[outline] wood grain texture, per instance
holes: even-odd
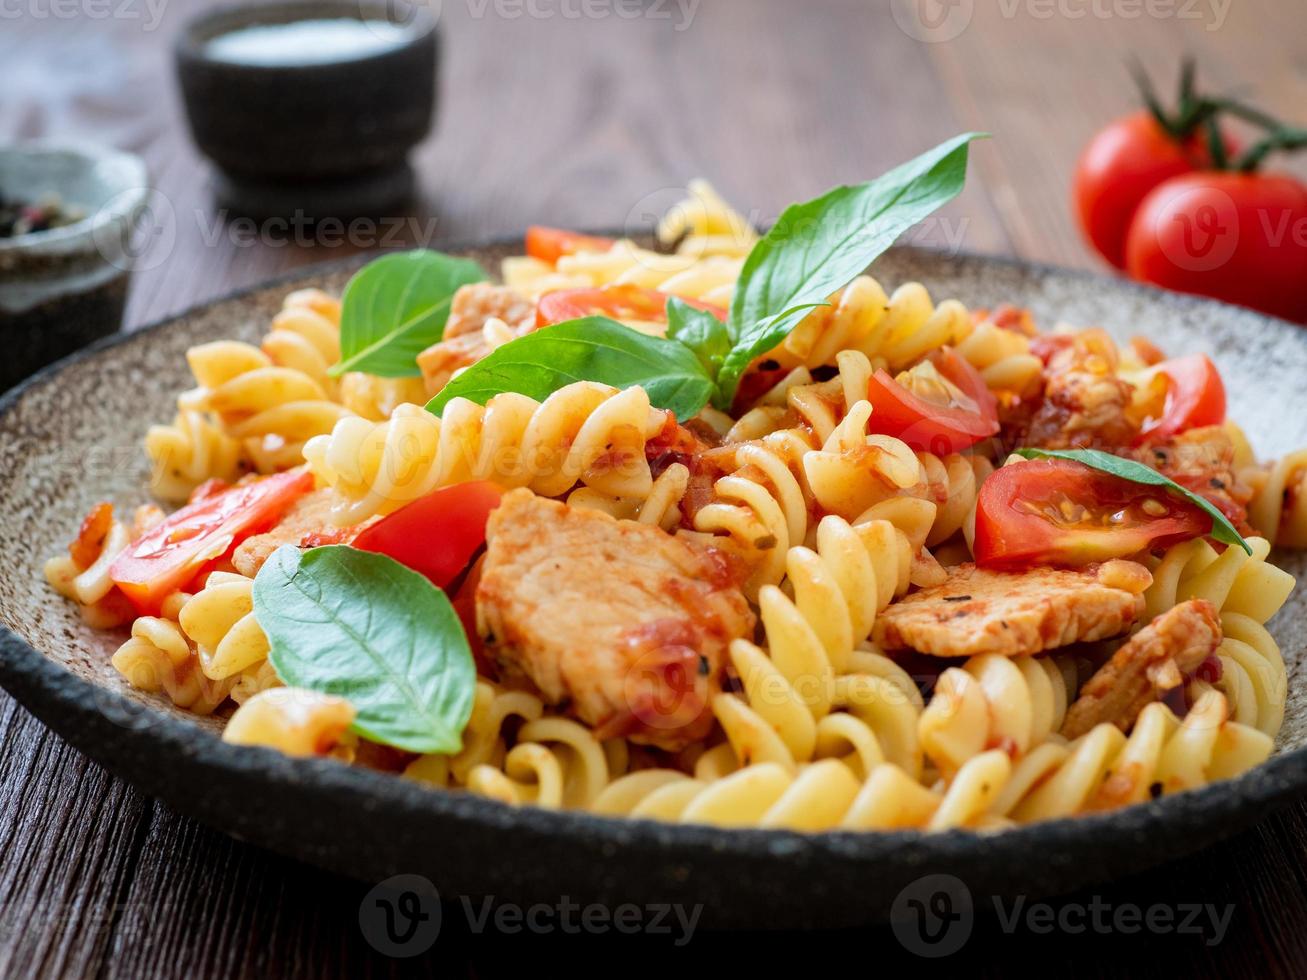
[[[840,182],[863,179],[965,127],[989,130],[997,138],[978,148],[968,191],[913,240],[1093,267],[1074,229],[1066,204],[1068,171],[1091,130],[1133,103],[1122,60],[1134,51],[1148,58],[1166,86],[1181,51],[1196,53],[1212,87],[1236,90],[1289,117],[1307,101],[1301,0],[1233,3],[1218,24],[1211,3],[1196,18],[1128,16],[1129,3],[963,2],[971,21],[951,40],[925,44],[898,27],[888,3],[717,0],[699,5],[683,31],[675,7],[647,2],[643,18],[505,17],[503,4],[445,0],[442,104],[437,133],[415,156],[423,193],[409,212],[391,216],[396,246],[515,234],[530,221],[575,226],[643,225],[692,176],[705,175],[754,220],[767,221],[785,205]],[[629,964],[633,939],[473,934],[457,904],[449,907],[435,952],[420,961],[387,960],[367,945],[357,922],[366,887],[279,858],[180,818],[89,763],[0,694],[0,975],[136,977],[498,975],[524,951],[558,966]],[[171,78],[170,41],[184,19],[207,3],[168,2],[153,30],[143,1],[121,7],[136,18],[40,17],[51,5],[30,0],[0,21],[0,142],[34,137],[94,139],[142,153],[156,182],[156,232],[135,281],[127,319],[132,327],[289,269],[376,246],[376,236],[358,235],[354,243],[254,241],[211,208],[208,171],[189,143]],[[1231,905],[1230,926],[1214,946],[1206,935],[1006,931],[994,910],[979,910],[974,935],[961,954],[937,964],[904,952],[888,928],[826,938],[817,959],[808,940],[779,935],[697,936],[684,951],[654,938],[638,943],[641,966],[673,966],[728,955],[743,968],[801,957],[808,968],[847,952],[878,968],[1000,975],[1034,962],[1051,975],[1301,975],[1307,960],[1307,807],[1299,806],[1210,852],[1067,900],[1072,903]]]

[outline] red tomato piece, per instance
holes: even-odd
[[[537,326],[541,327],[591,316],[606,316],[624,322],[630,321],[657,324],[667,324],[666,305],[669,294],[629,284],[619,284],[599,288],[555,291],[541,296],[537,308]],[[684,299],[689,306],[712,313],[724,321],[728,312],[719,307],[691,299]]]
[[[931,355],[930,363],[965,396],[966,402],[951,401],[947,404],[920,397],[881,368],[870,380],[868,396],[873,408],[868,431],[898,437],[914,450],[946,455],[969,447],[999,431],[996,399],[974,367],[949,347]]]
[[[612,239],[544,226],[528,226],[525,238],[526,253],[532,257],[553,264],[563,255],[570,255],[582,251],[606,251],[615,243]]]
[[[791,369],[776,365],[776,362],[764,359],[751,366],[741,379],[733,399],[732,413],[740,416],[784,379]],[[769,364],[777,366],[765,366]]]
[[[1167,379],[1167,392],[1164,411],[1161,417],[1145,424],[1136,440],[1136,444],[1165,440],[1190,429],[1224,423],[1226,414],[1226,395],[1222,379],[1215,365],[1205,354],[1196,354],[1164,361],[1153,369]]]
[[[1212,297],[1294,321],[1307,322],[1307,189],[1295,178],[1282,175],[1210,171],[1177,176],[1158,185],[1141,203],[1132,221],[1127,240],[1127,268],[1132,278],[1169,289]]]
[[[499,505],[503,490],[491,482],[470,482],[440,489],[414,501],[366,528],[353,540],[352,546],[359,549],[384,554],[425,576],[439,588],[446,588],[461,575],[476,552],[485,542],[485,530],[488,516]]]
[[[482,568],[485,558],[484,553],[473,565],[452,598],[451,603],[464,629],[479,675],[494,679],[498,679],[498,668],[493,659],[486,655],[484,643],[477,630],[475,594],[480,581]]]
[[[1196,133],[1182,141],[1169,134],[1146,109],[1111,122],[1093,137],[1082,153],[1075,170],[1073,189],[1074,202],[1081,229],[1089,243],[1110,263],[1120,269],[1126,269],[1126,243],[1131,221],[1142,200],[1151,190],[1170,178],[1209,166],[1211,162],[1204,134]],[[1224,138],[1228,153],[1233,150],[1232,140]]]
[[[293,502],[314,488],[314,477],[305,470],[293,470],[249,482],[203,497],[175,512],[118,555],[110,569],[110,577],[143,615],[156,614],[166,596],[184,589],[212,562],[228,555],[245,538],[272,528]]]
[[[1197,506],[1160,488],[1131,482],[1069,460],[1034,460],[1000,468],[983,482],[978,496],[974,544],[975,561],[982,567],[1017,569],[1038,565],[1079,566],[1108,559],[1130,557],[1152,547],[1162,547],[1210,533],[1212,518]]]

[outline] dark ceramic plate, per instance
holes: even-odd
[[[221,743],[215,726],[129,689],[108,664],[120,637],[89,631],[41,579],[41,562],[64,546],[90,503],[107,497],[124,507],[146,500],[147,465],[139,443],[149,422],[170,420],[176,394],[191,384],[183,355],[188,345],[224,336],[257,341],[288,289],[313,284],[339,290],[357,262],[308,272],[207,305],[137,334],[114,340],[55,366],[0,400],[0,624],[0,680],[35,714],[86,754],[177,809],[236,836],[367,881],[410,872],[432,879],[444,897],[493,895],[510,902],[704,903],[704,920],[720,925],[849,925],[885,916],[903,886],[929,873],[946,872],[961,878],[974,897],[1052,894],[1137,870],[1210,844],[1250,824],[1307,788],[1307,689],[1304,597],[1295,594],[1273,625],[1289,666],[1288,713],[1272,760],[1240,779],[1105,815],[1043,823],[996,835],[895,833],[803,835],[631,822],[507,806],[325,761],[301,761]],[[1143,331],[1170,352],[1208,351],[1217,359],[1227,379],[1231,410],[1266,456],[1307,444],[1307,414],[1299,409],[1301,379],[1307,376],[1307,333],[1250,312],[1077,273],[977,257],[952,257],[906,248],[892,251],[872,270],[888,284],[919,278],[939,298],[954,296],[975,307],[1010,301],[1032,306],[1041,323],[1105,324],[1125,337]],[[466,250],[491,266],[509,249],[485,247]],[[1279,556],[1288,569],[1300,575],[1306,563],[1296,556]]]

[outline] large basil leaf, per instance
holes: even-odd
[[[714,389],[713,380],[692,350],[677,341],[645,335],[606,317],[594,316],[545,327],[505,344],[455,377],[426,407],[438,417],[453,398],[462,397],[483,405],[496,394],[513,391],[541,401],[563,386],[578,381],[600,382],[618,388],[643,387],[654,406],[673,411],[681,421],[694,416],[708,401]]]
[[[1028,459],[1059,459],[1077,462],[1099,471],[1136,483],[1162,487],[1174,495],[1184,498],[1211,516],[1213,523],[1211,535],[1215,540],[1240,547],[1251,555],[1253,550],[1225,515],[1205,498],[1189,490],[1155,470],[1139,462],[1098,450],[1047,450],[1035,448],[1019,448],[1015,453]]]
[[[716,406],[725,410],[731,403],[741,375],[755,359],[780,343],[811,308],[824,304],[832,293],[848,284],[888,248],[899,235],[956,196],[964,185],[969,142],[986,134],[966,132],[865,184],[839,187],[811,201],[790,206],[750,252],[737,283],[727,325],[734,343],[719,372]]]
[[[464,630],[447,597],[423,576],[388,557],[343,546],[320,547],[304,552],[289,544],[277,550],[259,571],[253,587],[254,615],[269,639],[271,664],[285,684],[346,698],[358,712],[352,728],[371,740],[419,753],[453,753],[461,750],[461,736],[472,709],[476,679],[475,666]]]
[[[442,338],[453,295],[460,286],[485,280],[485,273],[476,262],[426,250],[416,250],[384,256],[368,264],[352,277],[344,292],[341,313],[341,361],[330,369],[332,377],[355,370],[383,377],[406,377],[419,375],[416,355]]]

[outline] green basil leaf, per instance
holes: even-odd
[[[811,201],[790,206],[750,252],[737,283],[727,325],[734,344],[718,375],[717,408],[729,407],[742,374],[757,357],[776,347],[812,307],[826,304],[830,295],[856,278],[904,232],[956,196],[964,185],[969,142],[986,134],[966,132],[865,184],[839,187]]]
[[[350,371],[359,371],[383,377],[407,377],[421,374],[415,359],[420,352],[442,338],[453,295],[460,286],[485,280],[485,273],[476,262],[426,250],[416,250],[384,256],[368,264],[351,278],[342,297],[341,322],[341,360],[328,371],[333,378]]]
[[[422,575],[383,555],[338,545],[303,551],[289,544],[278,549],[258,572],[253,588],[254,613],[270,642],[270,660],[279,678],[289,685],[346,698],[358,712],[352,729],[368,739],[417,753],[453,753],[461,750],[463,730],[471,714],[477,674],[466,634],[448,598]]]
[[[695,353],[710,376],[715,376],[731,346],[731,340],[725,324],[711,312],[694,307],[677,297],[669,297],[666,306],[668,321],[667,337],[682,344]]]
[[[606,317],[592,316],[533,331],[500,347],[450,381],[426,407],[438,417],[453,398],[462,397],[483,405],[496,394],[513,391],[541,401],[565,385],[578,381],[600,382],[618,388],[643,386],[654,406],[672,411],[683,421],[698,413],[710,399],[715,384],[693,351],[679,342],[642,334]]]
[[[1211,537],[1220,542],[1238,546],[1251,555],[1253,550],[1229,520],[1209,501],[1142,463],[1098,450],[1046,450],[1035,448],[1019,448],[1015,453],[1028,459],[1061,459],[1074,461],[1128,481],[1146,485],[1162,487],[1171,493],[1192,503],[1211,516],[1213,522]]]

